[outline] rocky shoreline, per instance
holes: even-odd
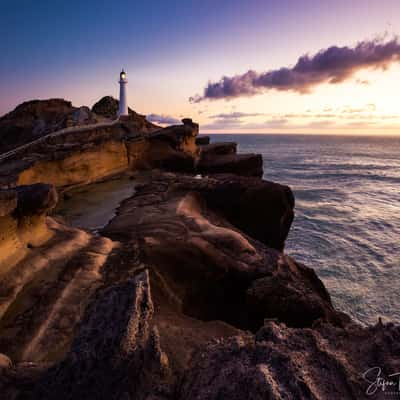
[[[363,373],[378,366],[386,377],[400,370],[400,327],[389,323],[363,328],[333,307],[328,292],[313,270],[284,254],[284,244],[294,217],[295,199],[289,187],[262,180],[262,157],[255,154],[237,155],[235,143],[210,143],[206,137],[198,137],[199,125],[185,118],[183,124],[164,128],[156,127],[131,110],[128,118],[113,122],[118,105],[114,99],[105,97],[86,113],[90,116],[65,131],[53,130],[71,119],[71,105],[65,104],[54,113],[55,100],[22,105],[0,121],[0,129],[6,125],[9,133],[21,125],[25,142],[0,163],[0,389],[3,399],[125,399],[169,400],[206,399],[353,399],[372,398],[366,393],[374,377]],[[53,212],[59,196],[65,196],[69,189],[103,179],[109,179],[116,175],[132,176],[136,194],[122,202],[115,217],[98,234],[69,226]],[[42,127],[39,138],[29,137],[29,124]],[[387,394],[378,387],[373,398],[387,398]],[[87,124],[87,120],[99,122],[94,126]]]

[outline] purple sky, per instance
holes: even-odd
[[[118,96],[117,75],[123,66],[128,72],[130,108],[167,122],[179,120],[183,116],[192,116],[205,128],[218,131],[226,121],[225,130],[277,130],[306,129],[322,122],[317,117],[307,122],[283,116],[304,114],[310,107],[313,115],[322,114],[324,109],[333,108],[336,118],[345,108],[363,109],[363,118],[369,113],[373,118],[392,115],[394,111],[392,91],[400,89],[386,81],[398,70],[378,71],[365,67],[381,67],[399,55],[398,42],[390,42],[400,31],[400,4],[398,0],[272,1],[265,0],[195,1],[115,1],[111,2],[46,0],[35,2],[27,0],[0,3],[0,32],[2,36],[0,66],[0,116],[23,101],[36,98],[64,97],[77,105],[91,105],[104,95]],[[198,103],[189,103],[188,98],[197,94],[207,99]],[[243,113],[235,118],[215,118],[219,114]],[[349,81],[329,89],[325,82]],[[381,44],[374,40],[388,32]],[[372,103],[376,106],[373,111],[366,105]],[[394,120],[386,128],[397,126]]]

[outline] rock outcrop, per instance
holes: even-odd
[[[28,399],[53,399],[56,392],[59,399],[118,399],[129,398],[133,395],[135,399],[162,398],[168,398],[171,394],[171,386],[166,384],[169,380],[169,371],[168,358],[161,348],[159,334],[156,328],[152,327],[153,305],[151,297],[148,272],[144,271],[133,278],[99,291],[83,317],[77,334],[65,359],[61,363],[45,372],[39,379],[32,392],[21,397]],[[102,384],[93,384],[95,381]]]
[[[0,187],[11,188],[17,185],[25,185],[42,182],[52,184],[59,188],[85,184],[113,175],[136,170],[158,168],[179,171],[194,171],[194,167],[197,150],[195,143],[195,138],[198,133],[198,125],[188,121],[183,124],[158,130],[152,133],[136,131],[129,120],[122,120],[85,127],[72,128],[53,135],[47,136],[40,140],[15,150],[14,153],[0,160]]]
[[[270,321],[254,335],[245,335],[227,339],[212,344],[204,351],[197,354],[191,362],[177,398],[181,400],[190,399],[206,400],[251,399],[257,400],[272,399],[298,399],[302,400],[315,399],[384,399],[398,394],[398,385],[393,391],[393,385],[382,390],[382,386],[376,383],[379,368],[383,369],[379,375],[381,379],[386,379],[400,368],[399,358],[395,356],[399,350],[400,328],[390,324],[364,328],[353,326],[343,329],[327,324],[321,324],[313,329],[294,329]]]
[[[92,106],[92,112],[110,120],[114,120],[118,117],[119,101],[111,96],[105,96]],[[128,108],[129,117],[125,120],[129,121],[130,125],[132,129],[138,132],[153,132],[162,128],[148,121],[145,116],[141,115],[137,113],[132,109]]]
[[[135,197],[123,203],[116,218],[110,223],[103,233],[112,239],[124,242],[137,240],[142,251],[143,262],[147,265],[152,265],[170,282],[181,312],[202,320],[221,320],[239,328],[255,330],[262,325],[264,318],[276,318],[294,326],[309,326],[320,317],[340,324],[340,317],[332,308],[328,294],[312,270],[297,263],[277,250],[282,248],[293,217],[293,198],[289,188],[277,184],[231,176],[226,176],[200,179],[171,175],[157,178],[153,177],[151,184],[138,189]],[[256,208],[252,217],[249,209],[252,203],[266,203],[269,211],[256,215]],[[249,219],[242,219],[243,214]]]
[[[237,154],[237,145],[233,142],[223,143],[218,143],[207,144],[199,146],[199,158],[196,165],[196,171],[201,174],[230,173],[239,175],[261,177],[263,174],[263,163],[262,156],[257,154]]]
[[[374,376],[373,366],[382,366],[385,376],[396,372],[400,366],[398,359],[400,328],[390,324],[363,328],[352,323],[349,317],[335,310],[323,285],[314,272],[281,252],[292,219],[294,203],[290,188],[258,179],[229,175],[218,175],[200,179],[179,174],[153,173],[148,174],[133,197],[124,201],[115,217],[99,236],[68,227],[50,218],[44,220],[52,235],[47,241],[29,248],[29,254],[1,271],[0,300],[0,389],[4,399],[157,399],[161,400],[266,398],[339,399],[369,398],[366,393]],[[38,187],[36,193],[28,188],[16,188],[15,193],[20,196],[21,214],[43,213],[55,203],[50,188]],[[12,192],[2,192],[2,214],[18,209]],[[251,203],[268,205],[269,212],[241,219],[241,211],[250,212]]]
[[[28,249],[27,246],[38,245],[49,238],[50,233],[45,223],[46,214],[55,207],[57,200],[57,194],[53,186],[45,184],[37,184],[28,186],[20,186],[13,190],[0,190],[0,275],[2,270],[2,265],[12,265],[27,254]]]
[[[70,127],[93,124],[104,121],[105,119],[94,113],[87,107],[73,107],[71,102],[60,99],[51,99],[47,100],[35,100],[22,103],[9,113],[0,118],[0,153],[5,152],[41,137],[55,131]]]
[[[21,148],[9,157],[0,161],[0,185],[4,187],[13,187],[17,185],[25,185],[42,182],[52,184],[59,188],[61,187],[89,183],[98,179],[127,170],[128,166],[127,150],[123,140],[128,131],[120,122],[112,124],[108,123],[87,128],[81,127],[72,129],[55,136],[49,136],[44,139]]]
[[[56,99],[26,102],[19,106],[0,120],[0,138],[4,143],[5,149],[15,148],[0,156],[0,188],[9,188],[37,183],[45,183],[52,184],[61,189],[93,182],[114,175],[134,171],[158,168],[169,171],[205,174],[230,173],[247,176],[262,176],[262,156],[255,154],[237,154],[236,143],[209,143],[209,137],[198,139],[199,126],[188,118],[182,120],[182,124],[161,128],[147,121],[145,117],[129,109],[129,116],[117,119],[118,101],[110,96],[106,96],[96,103],[90,111],[87,107],[76,108],[68,101]],[[13,131],[17,129],[21,131],[22,139]]]
[[[196,140],[196,144],[199,145],[206,145],[210,144],[210,140],[211,140],[209,136],[202,135],[202,136],[197,137]]]

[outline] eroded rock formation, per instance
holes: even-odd
[[[85,127],[71,128],[53,135],[46,136],[40,140],[16,149],[12,154],[0,158],[0,187],[9,188],[19,185],[26,185],[42,182],[48,183],[60,188],[89,183],[113,175],[142,169],[161,168],[168,170],[193,171],[197,154],[195,139],[198,132],[198,125],[188,120],[184,124],[160,129],[152,133],[136,131],[128,118],[120,121],[108,122]]]
[[[197,162],[196,170],[201,174],[224,173],[231,173],[246,176],[250,176],[261,177],[263,174],[263,161],[261,155],[257,154],[237,154],[237,147],[236,143],[214,143],[201,145],[199,147],[200,156]],[[207,139],[202,142],[206,143]]]
[[[87,107],[73,107],[71,102],[60,99],[50,99],[48,100],[35,100],[22,103],[9,113],[0,118],[0,153],[7,151],[36,139],[52,132],[69,127],[92,124],[101,122],[106,119],[94,113]]]
[[[1,378],[0,387],[5,399],[224,399],[263,398],[338,399],[368,398],[365,393],[369,385],[361,374],[376,365],[384,365],[386,375],[400,368],[398,358],[400,330],[391,324],[365,328],[354,325],[348,316],[334,310],[327,292],[313,271],[280,252],[291,222],[294,203],[289,187],[256,179],[223,174],[201,179],[183,175],[150,173],[133,197],[123,202],[117,215],[98,237],[47,218],[46,224],[52,235],[45,243],[30,248],[26,256],[11,268],[1,272],[0,300],[2,308],[0,327]],[[274,213],[262,215],[262,219],[240,219],[241,209],[236,203],[248,190],[247,204],[269,201]],[[52,202],[44,188],[39,188],[36,205],[28,210],[24,201],[20,203],[22,213],[43,212]],[[16,206],[11,194],[4,195],[3,213],[8,213]],[[23,197],[30,189],[17,190]],[[224,199],[225,208],[215,199]]]
[[[110,120],[116,120],[119,107],[119,101],[111,96],[105,96],[92,106],[92,111],[97,115],[101,116]],[[137,113],[132,109],[128,108],[129,117],[127,119],[130,123],[132,129],[139,132],[153,132],[160,129],[160,127],[148,121],[145,116],[141,115]]]
[[[55,207],[57,200],[57,194],[53,186],[45,184],[38,184],[27,186],[20,186],[13,190],[0,190],[0,274],[5,265],[11,266],[12,265],[27,254],[28,246],[38,245],[47,240],[52,235],[45,222],[46,214]]]
[[[392,373],[399,370],[400,364],[397,354],[399,350],[400,328],[391,324],[362,328],[358,326],[349,326],[345,329],[322,323],[312,329],[296,329],[272,322],[268,322],[254,335],[244,335],[221,340],[208,346],[204,351],[196,354],[183,380],[178,399],[189,399],[207,400],[214,399],[299,399],[303,400],[316,399],[386,399],[399,390],[386,387],[385,391],[373,384],[377,377],[377,366],[384,365],[382,375],[387,377]]]

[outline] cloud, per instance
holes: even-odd
[[[307,128],[318,129],[325,129],[329,127],[332,127],[332,125],[335,125],[335,122],[331,120],[318,120],[320,121],[315,121],[309,122],[306,126]]]
[[[358,84],[367,86],[370,85],[370,81],[368,80],[356,79],[356,83],[358,83]]]
[[[354,47],[343,47],[333,46],[321,50],[316,54],[311,56],[307,54],[300,57],[293,67],[286,67],[261,73],[251,70],[243,74],[230,77],[224,76],[217,82],[209,82],[202,96],[198,95],[190,98],[191,102],[197,103],[204,100],[229,99],[245,96],[252,96],[271,89],[283,91],[294,91],[302,94],[310,92],[312,88],[323,83],[338,84],[350,78],[358,71],[366,68],[385,69],[392,63],[400,60],[400,42],[397,36],[385,42],[381,39],[360,42]]]
[[[232,112],[230,113],[222,113],[214,115],[211,116],[211,118],[225,119],[230,120],[234,119],[238,119],[246,117],[252,117],[256,116],[265,115],[261,113],[254,113],[236,112]]]
[[[203,129],[211,130],[228,129],[240,129],[243,127],[247,128],[247,123],[245,126],[245,121],[243,118],[259,116],[267,115],[262,113],[251,113],[233,111],[229,113],[222,113],[211,115],[212,121],[209,123],[202,125]]]
[[[265,120],[264,127],[267,128],[281,128],[287,126],[290,121],[288,119],[284,118],[273,118],[266,121]]]
[[[165,115],[153,114],[151,114],[146,117],[146,119],[150,122],[163,125],[164,124],[168,124],[170,125],[175,124],[179,124],[180,122],[181,121],[173,117]]]

